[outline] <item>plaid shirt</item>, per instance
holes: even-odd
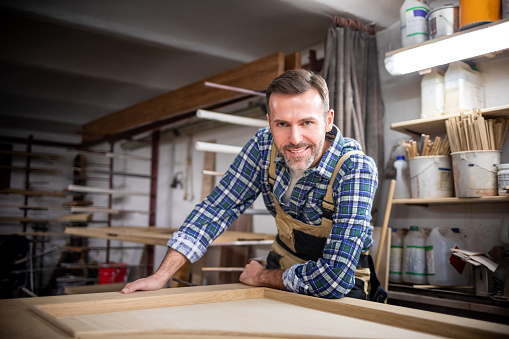
[[[283,275],[283,282],[287,289],[297,293],[328,298],[341,298],[352,289],[355,281],[354,275],[360,253],[369,249],[372,244],[371,208],[378,180],[376,165],[370,157],[355,153],[343,164],[333,185],[334,191],[335,210],[333,214],[333,228],[326,242],[322,257],[317,260],[295,265],[285,271]],[[270,194],[270,186],[268,182],[268,173],[272,136],[268,128],[258,130],[256,135],[245,145],[212,193],[201,203],[196,206],[179,229],[168,242],[169,246],[186,256],[191,262],[195,262],[205,253],[207,246],[252,204],[260,193],[269,212],[274,216],[276,212]],[[283,210],[293,218],[310,225],[320,225],[322,216],[321,205],[334,169],[335,165],[344,153],[353,150],[359,150],[360,146],[355,140],[343,137],[335,125],[326,137],[333,142],[318,165],[305,171],[304,177],[299,180],[293,190],[290,201],[287,205],[282,202],[282,197],[290,181],[290,172],[279,153],[276,158],[276,175],[274,187],[274,193]]]

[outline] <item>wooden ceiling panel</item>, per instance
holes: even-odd
[[[279,52],[240,66],[167,93],[89,122],[83,126],[83,143],[88,143],[139,128],[170,117],[175,117],[202,108],[245,96],[245,94],[204,86],[204,82],[209,82],[252,90],[259,91],[265,90],[272,80],[284,71],[285,63],[285,57],[283,53]]]

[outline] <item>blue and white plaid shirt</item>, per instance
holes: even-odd
[[[377,169],[373,160],[364,154],[353,154],[343,164],[334,183],[334,193],[335,209],[333,215],[333,228],[326,242],[322,257],[317,260],[295,265],[283,273],[283,282],[287,289],[297,293],[328,298],[341,298],[352,289],[355,281],[354,275],[360,253],[369,249],[372,244],[371,208],[378,181]],[[273,139],[269,129],[265,128],[258,131],[256,135],[245,145],[212,193],[201,203],[196,206],[179,229],[168,242],[168,246],[185,255],[191,262],[195,262],[205,253],[208,246],[218,236],[252,204],[261,192],[267,210],[274,216],[276,214],[270,193],[268,174],[271,147]],[[327,137],[333,142],[318,165],[305,171],[304,177],[299,180],[293,190],[289,204],[282,203],[282,197],[290,181],[290,172],[282,157],[278,154],[276,158],[276,175],[274,187],[274,193],[283,210],[293,218],[310,225],[320,225],[322,220],[321,206],[335,165],[344,153],[354,150],[361,150],[357,141],[342,136],[337,127],[333,126]]]

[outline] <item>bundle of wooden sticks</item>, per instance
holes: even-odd
[[[447,132],[450,142],[452,152],[483,150],[501,150],[505,136],[509,127],[509,118],[501,117],[486,119],[481,115],[480,110],[474,109],[471,114],[463,114],[459,117],[450,118],[445,121]]]
[[[430,140],[430,136],[423,134],[421,137],[420,145],[418,147],[418,142],[414,140],[410,139],[409,142],[402,140],[402,144],[405,149],[408,158],[422,156],[450,155],[450,148],[447,135],[443,140],[440,136],[435,137],[434,141]]]

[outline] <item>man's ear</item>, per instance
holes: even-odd
[[[270,118],[268,113],[267,112],[266,116],[268,123],[269,121],[269,127],[270,125]]]
[[[327,112],[326,125],[326,130],[327,132],[331,131],[333,123],[334,123],[334,111],[335,110],[331,109]]]

